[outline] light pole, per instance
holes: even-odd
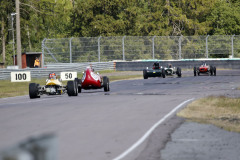
[[[125,61],[125,44],[124,39],[125,41],[126,36],[123,36],[122,40],[122,44],[123,54],[123,61]]]
[[[101,35],[98,39],[98,57],[100,63],[100,41],[102,37]]]
[[[232,50],[232,58],[234,58],[234,39],[235,33],[231,38],[232,44],[232,48],[231,46]]]
[[[15,44],[14,31],[13,23],[14,17],[16,14],[17,13],[11,13],[11,22],[12,30],[11,28],[12,32],[13,42],[12,41],[13,47],[13,57],[14,61],[13,65],[15,66]]]
[[[209,55],[208,50],[208,39],[209,35],[207,35],[206,40],[206,58],[208,58],[208,53]]]
[[[16,8],[16,38],[17,52],[17,56],[18,68],[21,69],[22,69],[22,59],[21,55],[22,57],[21,50],[21,41],[20,26],[20,11],[19,0],[15,0]]]

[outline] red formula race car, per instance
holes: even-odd
[[[205,62],[199,67],[194,67],[193,72],[194,72],[194,76],[198,75],[199,77],[200,73],[203,74],[207,74],[212,76],[212,75],[216,76],[216,67],[214,66],[207,65]]]
[[[90,89],[99,89],[104,88],[105,93],[106,92],[110,91],[109,84],[109,78],[107,76],[103,76],[103,77],[98,74],[100,73],[95,73],[93,69],[91,67],[87,67],[85,71],[83,73],[82,79],[79,79],[75,80],[76,84],[78,87],[78,93],[80,93],[82,88],[83,89],[87,90]]]

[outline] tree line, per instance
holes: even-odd
[[[111,36],[154,36],[178,36],[182,35],[186,36],[201,35],[239,35],[240,31],[240,0],[36,0],[20,0],[20,14],[21,30],[22,52],[27,51],[41,51],[41,43],[44,38],[86,37]],[[0,62],[4,62],[7,64],[12,64],[13,47],[12,44],[13,40],[12,31],[12,22],[15,30],[15,16],[10,14],[15,12],[15,0],[0,0],[0,28],[1,26],[0,39],[1,44],[0,53]]]

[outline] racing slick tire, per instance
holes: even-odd
[[[195,66],[194,68],[194,76],[198,75],[197,74],[197,70]]]
[[[104,91],[106,92],[110,91],[109,84],[109,78],[105,76],[103,78],[103,83]]]
[[[74,79],[75,87],[75,96],[78,96],[79,91],[78,90],[78,78],[76,78]]]
[[[214,67],[210,66],[210,74],[212,77],[214,69],[212,68]]]
[[[200,70],[198,66],[197,71],[198,77],[200,74]]]
[[[82,86],[81,88],[82,85],[82,83],[81,79],[75,78],[74,80],[76,83],[76,85],[78,93],[81,93]]]
[[[162,77],[165,78],[166,77],[166,73],[164,68],[162,68]]]
[[[29,95],[30,99],[39,98],[40,98],[38,88],[39,84],[34,83],[30,83],[29,86]]]
[[[181,78],[182,73],[181,72],[181,68],[179,67],[177,67],[177,72],[176,72],[178,77]]]
[[[216,76],[216,67],[214,65],[213,70],[213,75]]]
[[[143,77],[144,79],[148,79],[147,70],[145,68],[143,71]]]
[[[81,93],[82,86],[82,82],[81,79],[78,79],[78,93]]]
[[[75,84],[77,84],[73,81],[68,81],[67,84],[67,92],[68,96],[76,96],[76,89]]]

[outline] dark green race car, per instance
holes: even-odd
[[[148,79],[148,77],[161,77],[165,78],[165,69],[159,66],[159,63],[155,62],[153,65],[153,67],[154,68],[150,69],[147,68],[143,70],[143,77],[144,79]]]

